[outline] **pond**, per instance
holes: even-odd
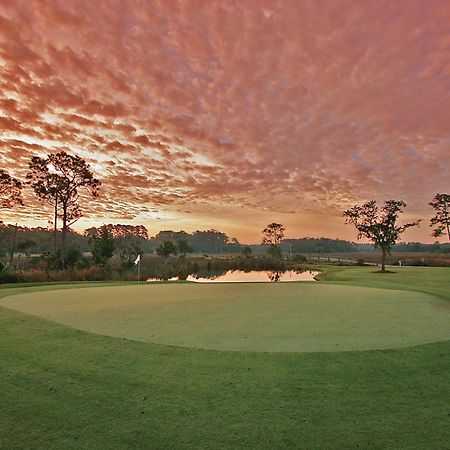
[[[282,271],[254,271],[246,272],[239,270],[229,270],[224,273],[220,272],[216,273],[212,272],[208,272],[207,274],[191,274],[185,279],[188,281],[200,283],[221,283],[258,282],[284,282],[307,281],[315,281],[315,276],[320,273],[317,271],[297,271],[293,270],[281,272]],[[162,281],[162,279],[154,278],[150,278],[146,281],[151,282]],[[168,281],[178,281],[180,277],[174,277],[167,280]]]

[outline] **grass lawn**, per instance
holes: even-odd
[[[410,290],[430,294],[450,301],[450,268],[446,267],[388,267],[389,272],[384,274],[379,272],[379,268],[375,267],[356,267],[346,268],[335,266],[327,266],[321,277],[322,281],[334,284],[339,284],[371,287],[387,289],[399,289]]]
[[[58,322],[79,329],[99,334],[155,343],[218,350],[283,352],[362,350],[399,347],[441,341],[450,339],[450,302],[425,294],[410,291],[349,286],[324,285],[314,282],[304,283],[268,283],[200,284],[194,283],[121,286],[86,289],[57,290],[19,294],[0,300],[1,305]]]
[[[232,352],[175,347],[93,334],[10,309],[0,308],[0,394],[3,402],[0,411],[0,448],[72,448],[257,449],[293,448],[314,449],[448,449],[450,440],[450,358],[450,341],[397,349],[343,352],[293,353]],[[414,290],[450,301],[450,269],[399,269],[396,274],[372,274],[373,268],[332,269],[325,276],[324,287],[333,289],[332,284]],[[401,293],[405,303],[411,298],[429,305],[429,296],[409,296]],[[76,291],[68,290],[53,297],[48,292],[48,298],[65,298]],[[448,313],[445,303],[436,301],[443,316]],[[7,296],[16,290],[0,289],[0,296]],[[259,285],[266,291],[280,286]],[[95,290],[81,289],[79,295]],[[367,290],[353,291],[365,296]],[[21,290],[48,289],[28,287]],[[303,290],[305,285],[291,285]],[[12,298],[3,300],[11,306]]]

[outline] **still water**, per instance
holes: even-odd
[[[189,275],[186,279],[188,281],[202,283],[209,283],[226,282],[230,283],[243,282],[283,282],[306,281],[315,281],[315,276],[320,273],[316,271],[287,271],[283,272],[271,271],[254,271],[246,272],[239,270],[230,270],[226,272],[218,274],[210,273],[207,275],[203,276],[196,274]],[[147,281],[151,282],[162,281],[161,279],[153,278],[149,278]],[[173,277],[167,281],[175,281],[179,280],[179,277]]]

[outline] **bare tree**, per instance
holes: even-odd
[[[63,267],[65,263],[65,247],[67,231],[82,215],[80,204],[79,190],[84,189],[87,193],[93,197],[97,197],[100,186],[100,181],[95,179],[86,161],[78,156],[73,156],[63,151],[55,154],[51,154],[46,158],[33,157],[30,166],[29,180],[38,198],[51,202],[54,206],[55,216],[55,230],[58,217],[62,222],[61,259]]]
[[[446,233],[450,242],[450,194],[436,194],[432,202],[428,204],[436,211],[436,215],[430,219],[430,226],[434,226],[435,228],[432,235],[435,237],[439,237],[445,235]]]
[[[381,272],[385,272],[386,254],[390,254],[391,248],[397,241],[402,233],[407,229],[418,225],[420,221],[406,223],[400,226],[396,225],[399,214],[403,213],[403,208],[407,206],[403,201],[389,200],[380,208],[377,205],[376,201],[372,200],[360,206],[355,206],[345,211],[343,214],[346,218],[346,223],[354,225],[358,232],[358,239],[365,238],[372,242],[375,248],[380,248],[382,252]]]

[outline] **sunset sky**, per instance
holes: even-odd
[[[355,230],[343,223],[342,210],[365,200],[403,199],[408,205],[404,219],[425,218],[421,226],[406,233],[403,239],[433,242],[427,222],[433,211],[427,205],[437,192],[450,192],[450,1],[423,0],[353,1],[247,0],[151,1],[101,0],[0,0],[0,167],[24,180],[30,158],[63,149],[86,159],[102,183],[101,198],[83,204],[85,215],[76,226],[80,228],[107,223],[144,224],[152,235],[162,229],[185,230],[216,228],[243,242],[259,242],[261,230],[272,221],[284,223],[288,237],[323,236],[355,240]],[[2,215],[5,221],[46,226],[52,214],[26,193],[27,206]]]

